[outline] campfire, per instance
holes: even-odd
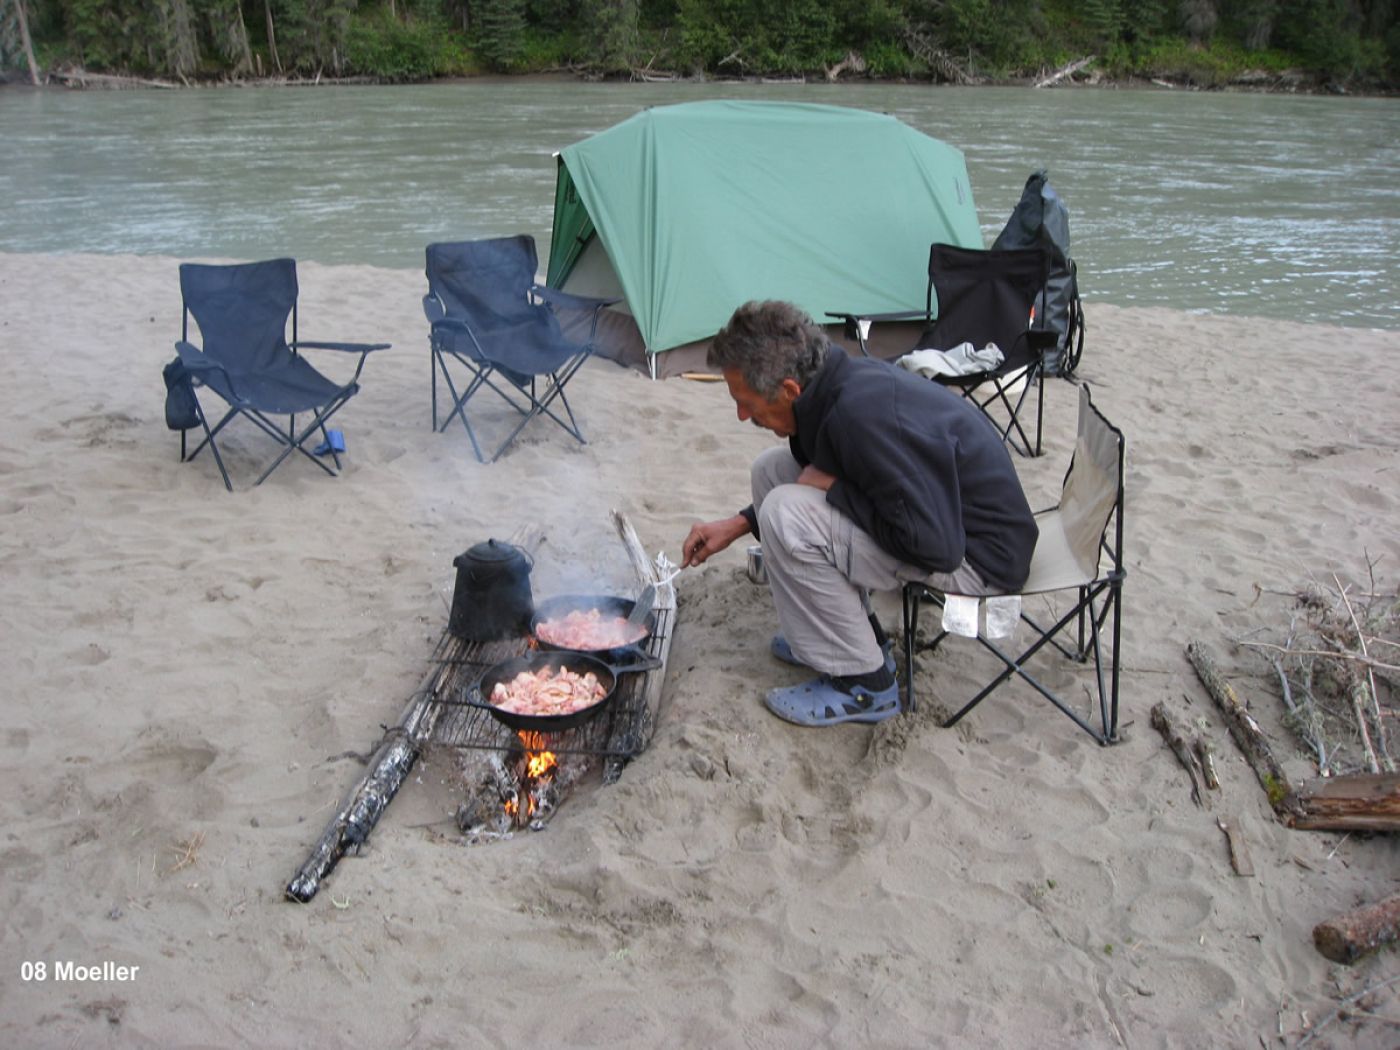
[[[546,749],[546,740],[543,734],[526,731],[516,733],[523,749],[524,771],[514,797],[507,796],[503,801],[503,809],[516,827],[527,827],[538,813],[544,814],[553,794],[551,790],[558,765],[558,761],[554,753]]]
[[[510,747],[503,749],[458,753],[458,766],[467,789],[467,798],[457,809],[456,824],[472,843],[505,837],[519,830],[542,830],[573,787],[593,765],[589,755],[560,755],[549,749],[549,739],[546,734],[529,731],[517,731]]]

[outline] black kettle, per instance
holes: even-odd
[[[529,635],[534,609],[529,577],[534,563],[525,550],[494,538],[475,545],[455,558],[453,563],[457,571],[448,629],[451,634],[469,641],[482,642]]]

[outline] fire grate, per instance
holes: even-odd
[[[460,704],[463,692],[478,680],[485,668],[524,653],[530,644],[524,638],[482,645],[469,644],[444,629],[429,657],[426,678],[411,695],[395,726],[386,728],[364,773],[343,798],[338,808],[283,892],[291,900],[308,903],[343,855],[361,847],[411,771],[421,751],[434,744],[453,749],[461,757],[479,757],[490,770],[504,766],[521,745],[514,732],[483,711]],[[574,729],[544,736],[555,753],[582,755],[575,763],[584,768],[601,758],[604,783],[615,782],[625,764],[648,746],[656,724],[667,657],[677,614],[674,587],[659,577],[624,513],[613,511],[614,522],[640,581],[657,584],[656,627],[643,651],[661,663],[657,670],[621,675],[610,709]],[[513,542],[532,551],[544,540],[536,527],[524,527],[511,537]]]
[[[524,638],[487,643],[465,642],[444,631],[430,660],[438,670],[421,690],[428,704],[417,735],[418,742],[458,748],[508,751],[519,746],[517,732],[497,721],[489,712],[462,702],[483,673],[492,665],[529,652],[529,640]],[[650,688],[652,676],[664,674],[664,664],[652,671],[618,674],[615,697],[607,709],[594,718],[568,730],[543,735],[546,749],[557,754],[589,755],[604,758],[604,781],[614,782],[625,764],[648,746],[656,724],[656,704],[661,690]],[[642,650],[650,657],[663,658],[675,615],[675,608],[657,608],[655,629]]]

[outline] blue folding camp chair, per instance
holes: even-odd
[[[193,451],[185,455],[185,432],[181,430],[181,451],[184,461],[192,460],[208,445],[229,491],[232,485],[216,440],[230,422],[240,416],[250,420],[282,446],[279,454],[256,481],[259,485],[295,450],[333,476],[340,467],[339,449],[344,446],[327,431],[326,422],[360,389],[358,380],[369,352],[389,348],[387,343],[374,344],[313,342],[297,339],[298,289],[295,260],[285,258],[235,265],[182,264],[179,269],[183,305],[182,336],[176,347],[180,360],[196,390],[212,391],[230,406],[212,428],[202,405],[196,400],[197,417],[206,437]],[[338,383],[326,377],[298,353],[305,349],[324,349],[360,354],[354,373],[348,382]],[[316,435],[333,460],[334,469],[305,444]],[[190,340],[189,318],[194,317],[203,345],[197,348]],[[311,421],[298,428],[296,415],[311,412]],[[288,416],[285,428],[273,416]],[[289,316],[291,341],[286,341]]]
[[[536,283],[537,254],[532,236],[519,236],[427,245],[426,272],[429,290],[422,303],[429,323],[432,360],[432,420],[435,431],[445,431],[455,417],[461,419],[478,461],[486,462],[466,405],[480,390],[490,388],[522,417],[489,458],[494,463],[532,419],[546,415],[581,443],[586,443],[563,388],[593,352],[599,310],[620,300],[577,297]],[[561,327],[560,314],[568,310],[590,321],[586,338],[579,342]],[[442,376],[451,399],[451,408],[439,424],[438,377]],[[556,401],[565,415],[554,412]]]

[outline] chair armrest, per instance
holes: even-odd
[[[221,375],[231,395],[237,400],[242,401],[230,374],[222,364],[208,357],[191,343],[182,340],[175,343],[175,348],[182,364],[192,377],[204,384],[206,375],[216,373]]]
[[[393,344],[371,344],[311,341],[300,340],[289,345],[292,350],[309,349],[326,349],[346,352],[367,353],[379,350],[390,348]]]
[[[601,311],[604,307],[623,301],[620,297],[605,298],[587,297],[575,295],[541,285],[533,285],[530,293],[542,301],[552,311],[559,307],[584,311],[591,311],[592,315],[588,343],[592,344],[595,337]]]
[[[912,310],[881,313],[865,313],[826,311],[826,316],[839,319],[843,319],[851,323],[862,321],[867,321],[872,323],[898,321],[927,320],[928,316],[926,310]]]
[[[441,329],[446,329],[461,332],[471,332],[471,327],[463,318],[443,316],[431,321],[431,330],[435,331]]]
[[[826,317],[844,320],[844,332],[847,337],[855,337],[858,341],[862,354],[870,357],[867,343],[870,330],[875,323],[889,321],[927,320],[927,312],[923,310],[912,310],[882,313],[866,313],[827,311]]]
[[[422,298],[422,304],[425,315],[430,324],[435,324],[445,318],[446,314],[444,305],[436,295],[430,293]]]
[[[589,309],[595,310],[622,301],[621,297],[602,298],[579,296],[542,285],[533,285],[530,292],[550,304],[567,308],[584,310]]]
[[[204,373],[219,372],[228,377],[228,372],[222,364],[204,355],[202,351],[185,340],[175,342],[175,348],[182,363],[187,370],[197,377]]]

